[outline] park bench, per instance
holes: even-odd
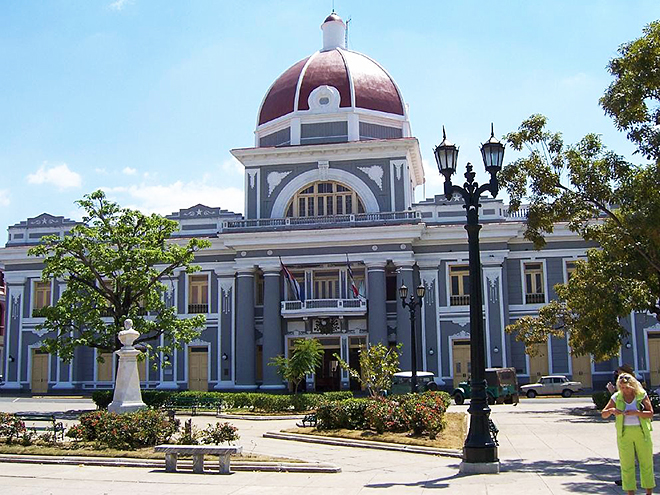
[[[192,416],[195,416],[199,406],[199,402],[197,398],[191,397],[174,397],[166,400],[163,405],[163,409],[172,411],[183,410],[190,410]]]
[[[17,413],[16,417],[24,422],[50,422],[55,441],[59,436],[63,441],[65,428],[62,422],[58,422],[54,414],[42,413]]]
[[[296,423],[298,427],[316,427],[317,425],[317,416],[315,413],[311,413],[304,416],[300,423]]]
[[[160,445],[155,447],[155,452],[164,452],[166,457],[165,468],[167,472],[176,472],[177,466],[178,455],[192,455],[193,459],[193,473],[204,473],[204,455],[219,455],[219,474],[230,474],[230,454],[240,454],[242,451],[242,446],[226,446],[226,447],[215,445]]]
[[[497,438],[497,436],[499,432],[499,430],[491,419],[490,418],[488,419],[489,425],[489,430],[492,436],[495,445],[499,445]]]

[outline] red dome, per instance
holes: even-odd
[[[399,115],[404,115],[403,101],[394,82],[387,72],[371,59],[357,52],[338,48],[319,52],[295,64],[286,71],[274,82],[264,100],[259,115],[259,125],[263,124],[293,112],[298,91],[298,110],[309,110],[308,97],[313,90],[322,85],[332,86],[340,92],[340,108],[350,108],[354,100],[355,107]],[[351,79],[355,94],[351,95]]]

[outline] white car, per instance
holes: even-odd
[[[579,392],[583,388],[581,382],[571,381],[564,375],[552,375],[550,376],[544,376],[540,378],[539,382],[522,386],[521,388],[522,394],[524,394],[529,398],[533,398],[539,395],[548,395],[552,394],[556,395],[560,394],[564,397],[571,397],[572,393]]]

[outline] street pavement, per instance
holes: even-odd
[[[518,406],[494,405],[491,416],[499,429],[501,474],[461,476],[458,472],[459,459],[427,455],[313,444],[262,438],[264,432],[293,426],[296,420],[257,421],[231,420],[239,429],[244,452],[249,452],[330,463],[341,466],[342,474],[260,473],[239,472],[228,476],[214,474],[198,475],[142,468],[118,468],[79,466],[32,465],[16,463],[0,463],[0,494],[123,494],[130,492],[144,494],[267,494],[306,495],[339,493],[343,495],[373,493],[427,494],[436,492],[498,495],[586,493],[617,494],[623,491],[612,482],[618,477],[619,470],[613,421],[585,414],[592,402],[587,398],[524,398]],[[41,400],[0,397],[0,410],[9,412],[46,411],[66,412],[93,409],[93,404],[87,399],[46,398]],[[217,419],[211,416],[196,416],[193,421],[200,426]],[[660,427],[653,432],[655,451],[660,447]],[[452,406],[451,411],[467,410],[467,406]],[[656,455],[656,473],[660,468],[660,455]]]

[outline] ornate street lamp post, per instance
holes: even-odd
[[[422,284],[416,288],[417,300],[412,294],[407,302],[408,289],[404,283],[399,289],[399,293],[402,303],[402,307],[409,307],[411,326],[411,364],[412,368],[411,385],[412,393],[417,393],[418,389],[417,378],[417,362],[416,349],[415,326],[415,316],[417,308],[422,305],[425,292],[425,286]]]
[[[497,448],[490,434],[489,427],[490,408],[487,403],[485,371],[485,341],[483,323],[481,270],[479,239],[479,199],[483,192],[489,192],[495,198],[499,189],[497,174],[501,169],[504,153],[504,146],[496,139],[491,124],[491,137],[481,148],[484,165],[491,178],[489,182],[480,186],[475,181],[475,173],[471,164],[467,163],[466,181],[462,187],[451,184],[451,177],[456,171],[458,148],[448,141],[443,126],[443,142],[435,148],[434,152],[440,173],[445,177],[444,190],[447,200],[451,199],[455,193],[460,193],[465,203],[467,222],[465,228],[468,234],[470,291],[470,312],[471,400],[469,409],[470,423],[468,434],[464,445],[461,472],[470,473],[488,473],[499,472],[499,462]]]

